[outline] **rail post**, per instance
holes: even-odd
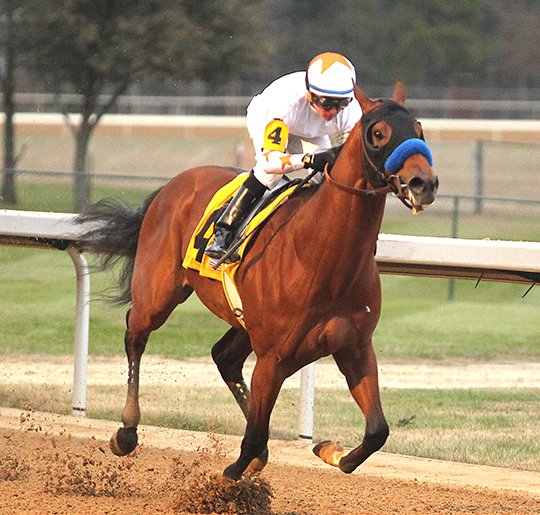
[[[452,221],[451,234],[451,238],[457,238],[459,229],[459,219],[460,199],[457,195],[453,197]],[[450,277],[448,284],[448,290],[447,297],[449,301],[453,301],[455,298],[455,279]]]
[[[90,278],[88,266],[86,259],[82,253],[76,248],[70,245],[66,250],[73,261],[76,271],[77,290],[76,299],[75,333],[74,342],[74,367],[72,401],[72,414],[75,416],[86,416],[87,380],[88,343],[89,329],[90,295]]]
[[[483,204],[483,168],[484,146],[484,142],[480,140],[475,141],[474,154],[474,185],[475,207],[475,214],[479,214],[482,212]]]
[[[304,441],[311,444],[313,440],[314,397],[315,383],[315,363],[311,363],[301,369],[301,384],[300,401],[299,424],[299,440]]]

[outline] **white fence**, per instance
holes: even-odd
[[[465,140],[510,141],[540,143],[540,120],[488,119],[471,119],[421,118],[423,128],[428,141]],[[139,131],[149,134],[156,130],[160,135],[165,130],[173,134],[195,133],[199,131],[235,131],[247,137],[245,116],[174,115],[157,115],[107,114],[101,120],[95,131],[106,131],[121,134],[130,135]],[[16,126],[48,131],[69,131],[65,116],[59,113],[26,113],[20,112],[15,114],[14,119]],[[67,114],[71,123],[76,123],[81,119],[79,114]],[[4,123],[4,113],[0,113],[0,125]]]
[[[169,115],[182,114],[200,114],[204,113],[232,115],[240,115],[244,113],[248,104],[251,100],[252,96],[201,96],[153,95],[123,95],[118,98],[116,108],[119,112],[139,114],[146,113],[160,113]],[[510,100],[461,99],[456,98],[448,99],[412,98],[407,101],[410,108],[419,111],[433,113],[437,116],[449,117],[454,113],[467,113],[467,117],[481,114],[483,117],[495,114],[504,117],[513,116],[521,116],[533,119],[538,117],[540,113],[540,101],[514,98]],[[76,94],[15,93],[15,102],[25,110],[40,112],[50,112],[60,109],[68,111],[81,105],[82,97]],[[108,101],[108,96],[101,96],[98,100],[102,105]]]
[[[533,284],[540,282],[540,242],[497,241],[405,236],[381,234],[378,242],[376,259],[382,273],[408,275],[465,279],[478,279]],[[90,299],[90,283],[88,267],[84,255],[76,248],[80,227],[73,224],[76,215],[70,214],[0,210],[0,245],[18,245],[42,248],[54,248],[67,251],[75,264],[77,281],[76,292],[76,312],[72,409],[73,415],[84,415],[86,410],[87,367]],[[313,432],[314,363],[302,369],[301,402],[299,432],[301,438],[311,440]]]

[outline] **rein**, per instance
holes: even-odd
[[[328,172],[328,165],[326,165],[324,169],[324,176],[327,181],[332,185],[343,191],[356,195],[373,196],[385,196],[389,193],[393,192],[394,190],[390,185],[374,188],[375,189],[358,188],[339,182],[332,178]]]
[[[358,196],[370,196],[374,197],[385,196],[390,193],[394,193],[397,198],[408,208],[412,210],[414,214],[422,210],[422,206],[415,206],[410,202],[406,196],[406,188],[404,188],[398,176],[396,175],[385,176],[387,186],[374,187],[373,189],[359,188],[353,187],[335,180],[328,174],[328,164],[324,170],[324,176],[330,185],[334,186],[343,191]]]

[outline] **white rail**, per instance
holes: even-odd
[[[376,258],[382,273],[407,275],[469,279],[478,279],[532,284],[540,281],[540,242],[497,241],[405,236],[381,234],[379,239]],[[77,280],[77,290],[72,409],[74,415],[84,415],[86,411],[87,366],[90,300],[90,284],[88,266],[84,257],[77,247],[81,228],[72,222],[76,215],[70,214],[0,210],[0,244],[62,249],[68,252],[75,265]],[[302,384],[299,434],[302,439],[311,441],[313,429],[314,364],[302,369]]]
[[[59,213],[50,213],[7,210],[0,210],[0,244],[9,245],[17,245],[42,248],[54,248],[67,251],[73,262],[76,272],[76,301],[74,351],[74,368],[72,398],[72,415],[84,416],[86,412],[87,374],[89,325],[90,305],[90,276],[87,262],[84,256],[77,248],[75,244],[78,227],[73,224],[74,215],[67,215]]]
[[[494,141],[505,141],[511,136],[517,141],[526,141],[538,143],[540,139],[540,120],[490,119],[464,119],[428,118],[422,117],[421,122],[427,137],[430,141],[473,139],[482,139]],[[247,137],[245,116],[179,115],[161,115],[107,114],[102,118],[97,129],[111,131],[122,134],[130,134],[139,129],[143,129],[147,132],[155,129],[161,134],[164,129],[171,131],[203,129],[226,129],[240,131]],[[15,114],[14,121],[17,126],[49,128],[49,130],[67,130],[65,116],[59,113],[25,113],[21,112]],[[80,120],[80,115],[72,113],[67,115],[73,124]],[[4,123],[5,114],[0,113],[0,125]]]

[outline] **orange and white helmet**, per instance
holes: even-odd
[[[330,52],[327,52],[316,55],[311,61],[308,66],[306,76],[306,83],[307,89],[315,95],[335,97],[352,97],[356,76],[354,67],[348,59],[339,53]]]

